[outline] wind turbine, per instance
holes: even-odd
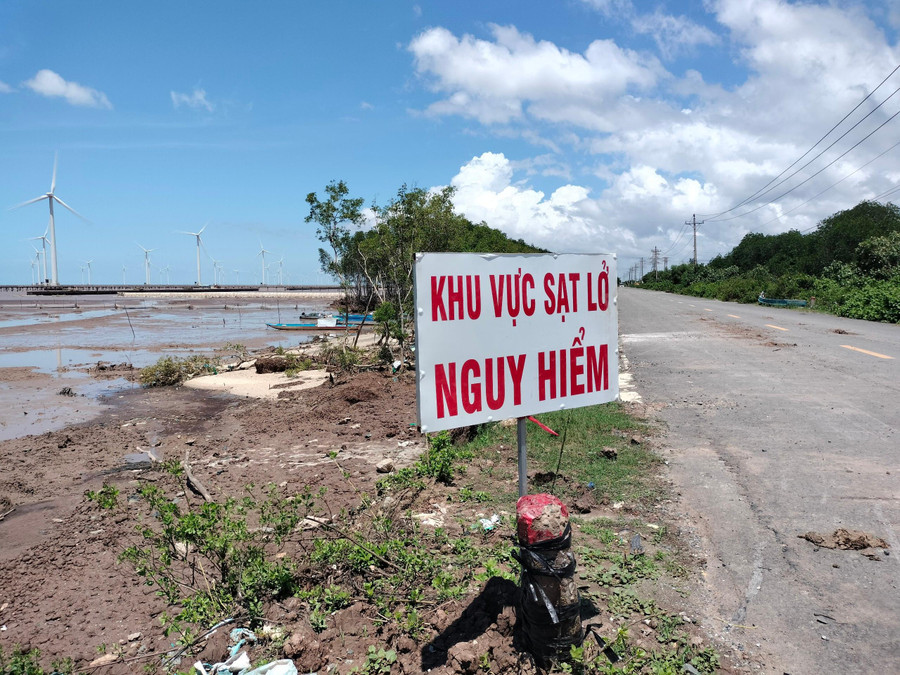
[[[238,285],[241,283],[239,282],[240,276],[240,272],[238,269],[234,269],[236,270],[233,270],[235,274],[236,282],[234,282]]]
[[[213,265],[214,280],[213,285],[218,285],[218,269],[219,261],[209,255],[211,261]]]
[[[283,287],[283,256],[278,262],[279,285]]]
[[[34,260],[37,266],[37,271],[38,277],[41,273],[41,268],[42,254],[41,250],[37,248],[32,245],[32,248],[35,253],[35,258]],[[38,283],[43,285],[43,280],[39,280]],[[44,268],[46,268],[46,263],[44,263]]]
[[[49,205],[49,212],[50,216],[48,229],[49,235],[51,254],[51,282],[54,286],[58,285],[57,260],[57,250],[55,232],[54,209],[54,200],[78,217],[87,222],[90,222],[55,195],[55,191],[58,155],[55,157],[50,191],[44,195],[27,201],[12,208],[16,209],[46,199]]]
[[[193,232],[181,231],[182,234],[190,235],[196,237],[196,242],[197,250],[196,254],[197,270],[197,285],[201,286],[201,264],[200,259],[201,239],[201,235],[208,223],[197,232]]]
[[[126,266],[124,263],[122,267],[123,281],[123,286],[126,285],[126,275],[125,277],[126,271]]]
[[[266,284],[266,274],[265,253],[271,253],[264,248],[260,241],[260,251],[257,255],[262,256],[262,285],[265,286]]]
[[[35,269],[38,264],[34,258],[30,258],[31,269],[32,277],[32,285],[35,285]]]
[[[146,249],[141,244],[136,244],[144,251],[145,257],[145,285],[150,285],[150,266],[149,253],[156,249]]]
[[[165,273],[166,277],[166,282],[167,286],[169,283],[169,274],[170,268],[167,264],[167,266],[161,268],[160,270],[160,274]]]
[[[37,240],[42,240],[43,273],[42,283],[46,283],[48,281],[47,272],[46,247],[48,241],[47,234],[46,230],[44,234],[38,237],[29,238],[30,241]]]
[[[94,260],[89,260],[85,262],[87,268],[88,278],[88,285],[92,285],[91,276],[91,264]]]

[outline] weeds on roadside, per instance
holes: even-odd
[[[358,673],[360,675],[388,675],[397,659],[396,650],[387,650],[370,645],[367,650],[366,659],[362,666],[353,668],[349,672],[352,674]]]
[[[472,458],[473,454],[469,449],[454,446],[450,434],[445,431],[428,437],[428,448],[412,467],[406,467],[377,481],[376,487],[379,494],[392,490],[405,489],[413,489],[420,490],[426,488],[422,478],[433,478],[438,482],[451,485],[456,474],[464,470],[461,461]],[[469,498],[479,499],[469,490]]]
[[[39,666],[40,651],[37,649],[25,650],[19,645],[15,645],[12,652],[8,657],[0,646],[0,675],[44,675],[44,670]]]
[[[156,364],[141,369],[139,376],[139,383],[145,387],[173,386],[199,375],[216,374],[221,365],[220,358],[198,355],[187,357],[177,357],[165,356],[159,359]]]
[[[119,494],[119,490],[114,486],[105,483],[99,491],[95,491],[89,490],[84,493],[85,498],[89,501],[95,502],[101,509],[114,509],[118,505],[117,498]]]
[[[319,353],[319,359],[326,365],[341,371],[349,371],[356,367],[360,362],[362,354],[361,350],[349,346],[342,343],[338,344],[333,344],[329,342],[324,344]]]
[[[188,642],[193,636],[191,625],[209,626],[228,616],[245,613],[253,625],[261,616],[266,600],[288,597],[297,590],[296,576],[291,562],[273,555],[284,543],[287,537],[311,510],[316,499],[310,490],[287,498],[276,486],[268,486],[260,496],[252,485],[245,488],[247,496],[241,499],[228,498],[222,503],[206,502],[197,507],[183,508],[173,501],[157,485],[145,485],[138,491],[152,513],[151,519],[136,526],[143,542],[125,549],[119,558],[131,563],[148,585],[155,585],[168,603],[178,608],[177,613],[163,617],[166,634],[177,632]]]

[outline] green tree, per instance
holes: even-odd
[[[864,201],[851,209],[839,212],[823,220],[811,238],[814,244],[813,249],[816,260],[816,270],[807,270],[816,274],[833,262],[854,262],[857,248],[862,242],[872,237],[884,236],[896,231],[900,231],[900,208],[893,204],[882,204],[870,201]]]
[[[885,236],[872,237],[860,243],[855,252],[855,258],[857,266],[862,273],[877,279],[890,279],[900,275],[900,231],[895,231]]]
[[[305,199],[311,209],[304,221],[308,223],[313,222],[317,224],[317,236],[322,243],[327,245],[330,250],[319,248],[319,257],[322,270],[338,279],[345,293],[345,311],[349,311],[346,301],[354,271],[355,257],[349,254],[352,241],[349,225],[359,226],[365,221],[362,214],[363,198],[350,198],[348,185],[343,180],[330,182],[325,189],[327,198],[321,202],[315,192],[310,192]]]

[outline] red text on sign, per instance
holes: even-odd
[[[538,353],[538,392],[540,401],[584,394],[609,389],[608,345],[604,344],[598,346],[576,347]]]
[[[444,321],[468,318],[474,320],[480,318],[481,308],[481,299],[480,276],[476,275],[442,275],[431,277],[431,295],[432,321]]]
[[[492,301],[494,312],[494,316],[498,318],[502,316],[505,308],[507,314],[512,318],[517,317],[520,312],[531,317],[535,311],[535,300],[529,297],[529,292],[535,288],[535,281],[533,276],[528,273],[522,275],[520,270],[518,274],[490,275],[490,281]]]
[[[547,314],[574,312],[578,312],[578,304],[577,283],[581,277],[580,273],[559,273],[558,276],[547,272],[544,277],[544,290],[547,298],[544,303],[544,307]]]
[[[481,411],[486,406],[492,410],[499,410],[506,402],[511,384],[513,405],[522,405],[522,379],[526,358],[525,354],[514,356],[487,358],[482,361],[471,359],[464,361],[461,365],[455,362],[435,365],[435,383],[437,418],[457,416],[460,402],[464,411],[469,414]]]

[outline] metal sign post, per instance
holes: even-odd
[[[518,461],[518,486],[520,498],[527,494],[527,448],[526,441],[527,417],[518,417],[517,423]]]

